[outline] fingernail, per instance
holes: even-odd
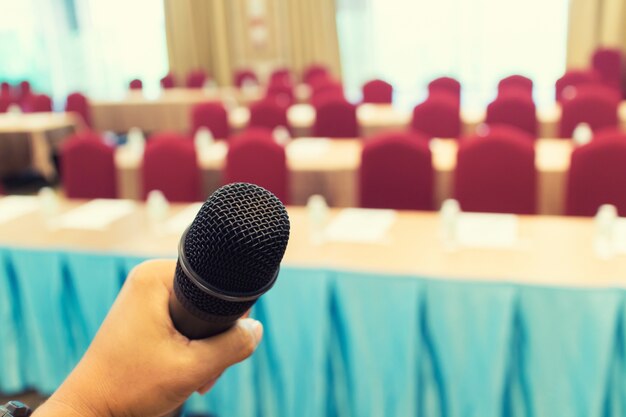
[[[240,324],[248,331],[252,334],[255,340],[255,347],[260,343],[263,333],[263,328],[262,324],[258,321],[250,318],[247,318],[240,320]]]

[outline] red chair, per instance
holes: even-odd
[[[11,92],[11,85],[7,82],[2,82],[0,85],[0,96],[4,97],[11,98],[12,93]]]
[[[312,88],[312,91],[310,99],[310,103],[314,106],[319,105],[325,101],[329,99],[341,99],[345,100],[343,86],[340,82],[326,78],[325,82],[324,82]]]
[[[0,95],[0,113],[4,113],[7,112],[8,109],[12,103],[12,101],[10,97],[8,96]]]
[[[529,143],[533,143],[536,137],[523,130],[511,125],[501,124],[495,124],[489,125],[485,124],[480,127],[474,136],[475,137],[498,139],[504,138],[505,139],[512,137],[520,141],[524,141]],[[471,140],[471,137],[463,139],[466,140]]]
[[[368,83],[364,84],[362,89],[363,97],[363,103],[384,104],[391,104],[393,100],[393,86],[385,81],[378,79],[367,82]]]
[[[143,81],[137,78],[134,78],[136,79],[130,81],[130,83],[128,83],[128,88],[132,90],[142,90],[143,88]]]
[[[243,87],[245,82],[252,82],[258,85],[259,83],[258,78],[253,70],[247,69],[240,69],[235,72],[234,76],[235,86],[239,88]]]
[[[579,87],[589,85],[601,85],[599,76],[595,71],[583,70],[569,70],[560,78],[556,81],[555,85],[556,93],[555,97],[558,102],[560,102],[564,99],[571,99],[576,89],[570,87]]]
[[[454,196],[459,202],[462,210],[473,212],[497,212],[523,214],[533,214],[536,210],[536,177],[534,144],[530,141],[524,140],[514,137],[475,137],[460,142],[457,158],[457,164],[454,176]]]
[[[270,77],[269,84],[276,84],[274,83],[283,84],[287,84],[293,87],[293,76],[291,72],[288,68],[277,68],[271,73]]]
[[[618,109],[620,102],[620,97],[614,90],[601,86],[585,86],[576,88],[575,95],[572,99],[562,101],[562,112],[559,129],[559,136],[563,138],[569,138],[578,124],[583,123],[588,123],[593,131],[606,127],[617,126],[619,122],[618,113]]]
[[[66,102],[65,111],[68,112],[72,112],[78,114],[82,119],[85,127],[91,128],[92,126],[91,110],[90,105],[87,99],[83,94],[76,92],[68,95]]]
[[[321,64],[311,64],[304,70],[303,75],[303,82],[307,84],[311,85],[311,81],[319,77],[329,76],[329,70],[325,65]]]
[[[198,89],[203,87],[206,81],[207,77],[206,73],[201,69],[197,69],[189,72],[186,79],[186,87],[189,88]]]
[[[164,89],[171,89],[175,87],[175,80],[174,76],[171,72],[167,74],[160,80],[161,87]]]
[[[294,103],[295,99],[294,93],[292,85],[285,82],[276,82],[271,84],[267,87],[265,99],[273,99],[277,101],[286,106],[290,106]]]
[[[23,107],[25,112],[35,113],[42,112],[52,112],[52,100],[49,95],[41,94],[36,94],[34,95],[30,95],[25,101]]]
[[[620,216],[626,216],[626,141],[620,140],[602,140],[591,142],[575,149],[571,156],[571,162],[567,181],[566,204],[566,214],[578,216],[594,216],[601,204],[612,204],[616,206]]]
[[[263,135],[259,136],[248,134],[230,142],[226,160],[224,183],[243,182],[256,184],[269,190],[285,204],[289,204],[288,179],[288,172],[285,149],[272,140],[268,140]]]
[[[599,48],[594,53],[592,57],[592,67],[598,75],[602,83],[608,87],[613,89],[621,94],[622,90],[622,80],[624,68],[623,63],[623,58],[621,50],[616,48]]]
[[[185,202],[198,201],[202,199],[201,190],[200,170],[198,166],[195,147],[193,141],[187,139],[183,136],[172,134],[165,134],[152,138],[148,143],[145,151],[142,170],[143,182],[143,194],[145,199],[151,190],[160,190],[170,202]]]
[[[432,158],[427,139],[418,135],[405,132],[384,133],[368,141],[363,148],[359,176],[360,206],[367,208],[386,208],[402,210],[433,210],[433,175]]]
[[[500,80],[498,84],[498,95],[508,92],[513,91],[519,92],[523,92],[527,94],[532,98],[533,90],[533,81],[525,76],[519,75],[511,75]]]
[[[273,99],[269,98],[253,103],[250,107],[250,118],[248,126],[251,127],[262,127],[270,129],[273,129],[279,126],[283,126],[289,129],[290,128],[287,116],[287,107]]]
[[[604,128],[598,130],[593,133],[593,141],[603,140],[619,140],[626,141],[626,132],[622,130],[617,125],[612,127]]]
[[[22,99],[31,95],[32,93],[31,84],[27,81],[21,81],[19,85],[19,95],[18,99]]]
[[[445,94],[436,93],[414,108],[411,126],[413,130],[420,132],[430,137],[451,138],[458,138],[461,130],[461,122],[458,104],[452,96]]]
[[[248,127],[235,135],[234,135],[229,138],[229,143],[243,139],[245,140],[250,138],[259,139],[264,139],[270,141],[274,141],[273,131],[267,128],[263,127]]]
[[[428,85],[428,89],[429,95],[440,92],[446,92],[460,99],[461,91],[461,86],[460,82],[453,78],[449,77],[441,77],[431,81]]]
[[[316,116],[312,131],[314,137],[347,138],[354,138],[359,137],[359,128],[357,119],[356,106],[343,99],[336,98],[327,100],[316,106]]]
[[[204,103],[200,103],[193,106],[191,115],[192,135],[195,135],[196,131],[202,126],[207,127],[215,138],[224,139],[230,137],[230,128],[228,114],[227,110],[221,102],[208,102]]]
[[[115,149],[105,144],[97,133],[90,131],[85,131],[72,137],[61,145],[60,156],[62,182],[66,196],[70,198],[90,199],[97,198],[117,198],[117,192],[115,157]]]
[[[536,108],[532,98],[521,94],[508,92],[498,96],[493,102],[488,105],[485,120],[487,124],[504,124],[516,127],[525,131],[534,137],[537,137],[537,125]]]

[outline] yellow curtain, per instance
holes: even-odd
[[[200,68],[210,73],[219,84],[231,84],[232,74],[232,65],[227,24],[230,19],[230,9],[228,5],[229,0],[164,0],[167,40],[170,69],[177,77],[179,84],[190,70]]]
[[[570,0],[567,59],[567,68],[583,68],[589,65],[591,56],[597,47],[601,46],[621,48],[626,53],[626,27],[624,23],[626,19],[626,0]]]

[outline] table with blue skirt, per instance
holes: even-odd
[[[253,316],[265,323],[265,338],[251,359],[229,369],[206,396],[194,395],[185,406],[190,412],[210,412],[218,416],[283,416],[287,417],[358,416],[624,416],[626,412],[626,366],[625,291],[617,285],[585,286],[542,285],[490,279],[485,280],[397,273],[365,272],[336,265],[322,267],[298,266],[287,257],[275,287],[254,306]],[[48,395],[56,389],[81,358],[132,268],[151,256],[5,245],[0,250],[0,391],[8,395],[32,388]]]

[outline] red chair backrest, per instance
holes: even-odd
[[[459,108],[453,96],[438,93],[430,96],[423,102],[414,108],[411,126],[413,130],[420,132],[430,137],[451,138],[458,138],[461,131],[461,124]]]
[[[236,87],[241,88],[246,80],[250,80],[256,84],[258,84],[258,78],[254,72],[250,69],[240,69],[235,72],[234,80]]]
[[[0,96],[10,98],[12,94],[11,89],[11,85],[7,82],[2,82],[0,85]]]
[[[239,137],[230,141],[226,162],[224,183],[245,182],[256,184],[265,188],[273,193],[285,204],[289,204],[288,179],[288,173],[285,149],[273,140],[267,140],[266,135],[256,136],[249,131],[248,135]]]
[[[536,108],[534,103],[531,98],[516,94],[504,93],[496,98],[493,102],[488,105],[485,120],[487,124],[504,124],[516,127],[525,131],[534,137],[537,135],[537,123]]]
[[[194,142],[181,135],[168,134],[150,138],[145,150],[142,170],[143,182],[143,194],[145,199],[151,190],[160,190],[170,202],[183,202],[198,201],[202,199],[201,190],[200,170],[197,161]]]
[[[269,83],[270,84],[278,83],[281,84],[285,83],[286,84],[293,85],[293,77],[291,71],[287,68],[277,68],[271,73]]]
[[[270,141],[274,141],[273,131],[267,128],[263,127],[249,127],[234,135],[229,138],[229,143],[234,141],[238,141],[241,139],[248,139],[250,138],[259,139],[261,138]]]
[[[517,91],[524,92],[528,94],[532,97],[533,89],[533,81],[525,76],[515,74],[504,78],[499,81],[498,86],[498,93],[499,95],[508,91]]]
[[[144,87],[143,86],[142,80],[138,79],[132,79],[129,84],[129,88],[132,90],[140,90]]]
[[[361,207],[370,208],[384,208],[414,210],[433,210],[433,176],[432,157],[427,138],[418,135],[405,132],[393,133],[394,132],[380,135],[367,141],[363,148],[359,173],[359,187]]]
[[[393,100],[393,86],[385,81],[384,80],[376,79],[377,80],[372,80],[363,85],[362,91],[363,95],[363,103],[384,104],[391,104]]]
[[[89,103],[87,99],[83,94],[76,92],[68,95],[66,102],[65,111],[75,113],[81,116],[86,127],[92,127],[91,109]]]
[[[316,106],[316,116],[313,128],[313,136],[318,137],[345,138],[354,138],[359,137],[359,128],[357,119],[356,106],[343,99],[337,98],[333,98],[325,101]]]
[[[175,79],[173,74],[171,73],[167,73],[160,81],[161,87],[164,89],[170,89],[175,87]]]
[[[207,74],[201,69],[195,69],[197,70],[192,70],[187,74],[186,83],[186,88],[194,88],[198,89],[203,87],[207,78]]]
[[[265,127],[263,128],[273,129],[279,126],[290,127],[287,116],[287,107],[283,105],[271,98],[268,98],[252,104],[250,107],[250,117],[248,126],[251,127]]]
[[[191,115],[192,133],[193,135],[201,127],[207,127],[215,138],[224,139],[230,137],[230,128],[227,110],[221,102],[207,102],[205,103],[200,103],[193,106]]]
[[[294,93],[292,85],[284,82],[278,82],[268,85],[265,98],[269,99],[273,99],[278,101],[282,104],[286,106],[291,106],[294,102]]]
[[[345,100],[343,86],[340,82],[327,78],[323,81],[313,87],[311,92],[310,103],[315,106],[322,104],[325,101],[329,99],[341,99]]]
[[[52,112],[52,101],[50,96],[43,94],[35,94],[27,97],[24,102],[23,107],[26,112]]]
[[[614,48],[599,48],[594,53],[592,57],[592,67],[599,76],[603,84],[621,93],[622,89],[623,65],[623,55],[620,49]]]
[[[559,102],[563,101],[563,99],[571,99],[571,95],[574,90],[572,87],[579,87],[589,85],[601,85],[599,74],[592,70],[568,70],[563,76],[556,81],[555,86],[555,99]]]
[[[318,77],[323,76],[329,75],[329,69],[325,65],[321,64],[311,64],[304,70],[303,75],[303,82],[310,85],[311,81]]]
[[[571,156],[571,162],[567,180],[566,205],[566,215],[594,216],[601,204],[612,204],[616,206],[620,216],[626,216],[626,140],[605,140],[593,141],[574,150]]]
[[[8,96],[0,95],[0,113],[5,113],[8,109],[12,102],[11,98]]]
[[[524,141],[529,143],[533,143],[536,137],[521,129],[511,125],[503,124],[493,124],[489,125],[485,124],[480,127],[474,136],[475,137],[484,138],[499,139],[503,138],[506,139],[512,137],[517,139],[520,141]],[[469,138],[465,138],[465,140],[471,140],[470,136]]]
[[[603,128],[593,132],[593,141],[604,140],[619,140],[626,141],[626,132],[622,130],[617,126],[612,126],[614,127]]]
[[[114,154],[115,149],[105,144],[97,133],[90,131],[85,131],[75,135],[62,144],[60,157],[62,182],[66,196],[70,198],[92,199],[97,198],[117,198],[116,170]]]
[[[594,131],[598,129],[606,127],[617,126],[619,122],[618,113],[618,109],[620,102],[620,97],[614,90],[598,85],[591,86],[586,86],[577,87],[573,98],[569,100],[565,100],[561,103],[562,111],[559,129],[559,136],[565,138],[571,137],[574,130],[579,123],[587,123]]]
[[[428,84],[428,90],[429,94],[431,94],[443,91],[447,92],[455,96],[460,98],[461,92],[461,85],[459,81],[453,78],[449,77],[440,77],[433,80]]]
[[[534,144],[530,141],[512,137],[473,137],[465,140],[460,143],[457,159],[457,164],[454,176],[454,196],[459,202],[462,210],[473,212],[497,212],[523,214],[533,214],[536,210],[536,177]]]
[[[21,81],[19,85],[19,95],[18,99],[20,100],[31,95],[32,93],[31,84],[27,81]]]

